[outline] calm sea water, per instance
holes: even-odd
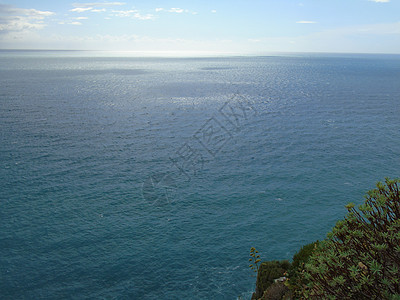
[[[239,296],[248,297],[256,282],[248,266],[249,247],[256,247],[264,260],[290,259],[303,244],[324,238],[326,233],[345,213],[344,205],[351,201],[361,203],[363,194],[386,176],[400,177],[400,56],[378,55],[290,55],[263,57],[193,58],[150,58],[116,57],[87,52],[0,51],[0,299],[235,299]]]

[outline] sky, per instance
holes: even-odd
[[[400,0],[213,0],[180,0],[172,1],[166,0],[110,1],[88,2],[57,0],[0,0],[0,49],[33,49],[130,51],[140,53],[243,54],[265,54],[273,52],[327,52],[350,53],[393,53],[400,54]]]

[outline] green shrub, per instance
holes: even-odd
[[[262,262],[258,270],[257,276],[255,297],[257,299],[261,298],[266,290],[274,283],[274,279],[284,276],[284,273],[289,269],[290,265],[290,261],[284,260],[286,261],[270,261]]]
[[[261,298],[261,300],[281,300],[285,294],[286,295],[289,291],[289,288],[282,282],[276,282],[271,285],[270,285]]]
[[[326,240],[322,241],[305,266],[305,271],[302,275],[304,280],[309,282],[301,291],[301,296],[307,299],[397,299],[400,292],[400,196],[399,189],[400,179],[392,180],[386,179],[386,184],[378,183],[377,188],[367,192],[365,203],[356,210],[354,203],[346,206],[348,213],[344,220],[339,221],[328,235]]]
[[[308,282],[301,274],[305,270],[305,265],[308,261],[311,255],[317,248],[319,241],[317,241],[312,243],[305,245],[293,256],[293,261],[287,273],[287,278],[286,285],[291,289],[295,296],[299,296],[299,292]]]

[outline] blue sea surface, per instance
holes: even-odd
[[[400,55],[372,55],[292,54],[258,57],[162,58],[124,57],[88,52],[36,51],[0,51],[0,299],[237,299],[238,295],[248,300],[255,287],[255,277],[248,265],[250,247],[258,248],[263,260],[290,259],[302,245],[324,237],[337,220],[346,215],[344,205],[349,202],[362,203],[365,192],[385,177],[400,177]]]

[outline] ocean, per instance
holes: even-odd
[[[386,177],[400,177],[400,55],[314,54],[276,54],[271,56],[179,58],[135,57],[123,54],[82,51],[1,51],[0,56],[0,299],[226,299],[249,298],[257,280],[248,265],[250,247],[256,247],[263,260],[290,259],[302,245],[325,237],[327,233],[346,212],[344,205],[350,202],[362,203],[364,193]]]

